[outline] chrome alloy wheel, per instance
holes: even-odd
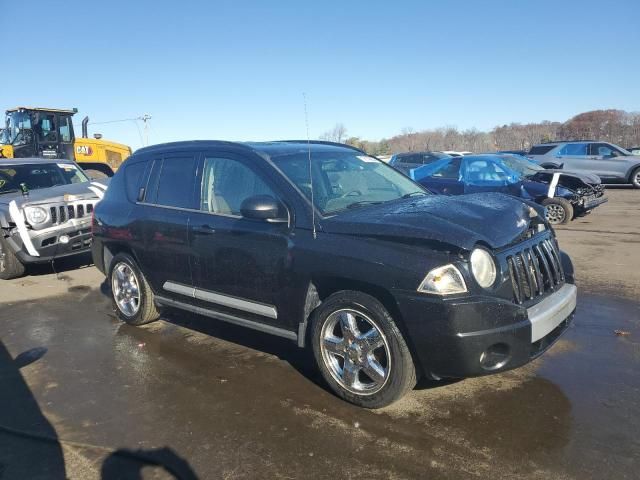
[[[545,207],[546,209],[546,217],[550,224],[558,224],[562,223],[565,219],[566,215],[565,209],[561,205],[557,204],[550,204]]]
[[[371,318],[359,311],[351,309],[342,309],[334,312],[327,318],[322,328],[321,337],[321,352],[324,363],[334,379],[344,388],[350,392],[362,395],[370,395],[379,391],[386,383],[389,377],[391,362],[390,350],[387,340],[382,331]]]
[[[636,186],[640,186],[640,168],[636,173],[632,181]]]
[[[138,279],[130,266],[124,262],[120,262],[114,268],[112,274],[112,291],[115,302],[119,310],[125,315],[129,317],[133,316],[138,312],[140,305],[140,292]]]

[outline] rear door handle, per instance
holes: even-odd
[[[215,234],[215,229],[212,227],[208,225],[200,225],[202,226],[194,227],[194,234],[205,235]]]

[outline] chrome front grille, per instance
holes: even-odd
[[[88,216],[93,212],[94,204],[89,202],[84,203],[78,203],[50,206],[50,216],[52,225],[60,225],[72,219],[79,219]]]
[[[507,262],[512,284],[514,300],[520,304],[554,290],[564,283],[564,275],[559,254],[554,240],[547,238],[535,244],[528,246],[520,251],[507,256]]]

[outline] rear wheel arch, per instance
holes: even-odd
[[[640,173],[640,164],[637,164],[630,169],[628,174],[627,177],[627,181],[632,184],[637,188],[640,188],[640,179],[637,183],[635,180]]]
[[[103,243],[103,262],[105,262],[105,271],[109,272],[111,261],[109,261],[109,264],[106,264],[107,256],[107,252],[109,255],[111,260],[119,254],[122,253],[131,256],[138,266],[141,265],[138,258],[134,251],[129,245],[117,242],[112,243]]]

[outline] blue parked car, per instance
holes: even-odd
[[[409,171],[409,176],[435,193],[453,195],[482,192],[499,192],[534,201],[545,206],[547,218],[551,224],[566,224],[574,218],[588,214],[596,207],[608,200],[604,195],[604,187],[596,175],[574,173],[564,170],[545,169],[525,157],[509,154],[485,154],[445,158]]]

